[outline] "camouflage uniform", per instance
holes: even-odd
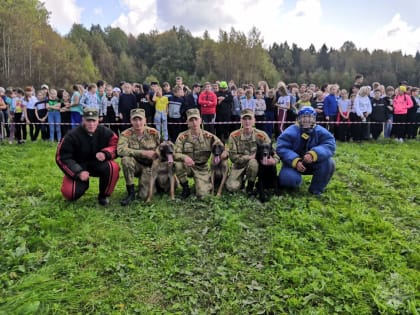
[[[151,170],[152,160],[145,158],[141,151],[146,150],[156,150],[160,142],[159,138],[159,134],[156,129],[145,126],[143,135],[139,137],[135,132],[134,128],[130,128],[121,133],[119,138],[117,151],[118,155],[122,157],[121,160],[124,176],[126,181],[126,185],[134,185],[134,178],[139,176],[139,197],[144,200],[148,195]]]
[[[258,172],[258,162],[255,158],[250,160],[247,157],[257,152],[257,143],[271,143],[271,141],[265,132],[254,128],[249,138],[244,135],[243,129],[239,129],[231,133],[229,139],[229,156],[232,162],[232,166],[226,184],[227,190],[232,192],[237,191],[241,188],[244,175],[246,175],[248,182],[255,182]],[[279,158],[276,154],[274,157],[277,163],[279,162]]]
[[[190,129],[181,133],[178,137],[175,144],[175,151],[174,156],[176,173],[181,184],[186,183],[187,181],[187,176],[195,178],[194,179],[196,191],[196,195],[200,197],[210,194],[211,190],[211,185],[208,161],[210,157],[212,144],[216,142],[221,142],[219,138],[207,131],[201,130],[199,136],[192,136]],[[194,166],[190,167],[185,166],[184,160],[187,155],[194,160],[195,164]]]

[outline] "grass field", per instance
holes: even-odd
[[[20,146],[0,145],[0,314],[330,314],[419,314],[420,307],[420,141],[398,144],[389,142],[338,145],[336,157],[337,170],[325,194],[318,198],[307,194],[308,178],[299,192],[285,193],[265,204],[246,198],[243,194],[225,195],[220,199],[197,200],[193,198],[171,202],[167,196],[155,197],[153,205],[146,205],[138,201],[126,208],[119,206],[119,200],[125,196],[125,184],[122,176],[107,208],[97,205],[97,179],[92,180],[89,192],[74,204],[63,200],[59,191],[62,176],[54,161],[55,146],[44,143],[29,143]]]

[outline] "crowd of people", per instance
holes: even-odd
[[[30,141],[36,141],[39,137],[43,140],[60,141],[63,135],[80,124],[84,108],[95,108],[99,111],[100,122],[108,126],[118,135],[130,126],[130,111],[135,108],[141,108],[145,110],[148,125],[156,127],[163,139],[175,141],[179,133],[186,130],[186,110],[196,108],[200,110],[205,130],[214,133],[224,142],[228,141],[229,133],[238,128],[241,110],[250,109],[254,112],[257,126],[268,134],[270,138],[275,138],[296,120],[296,114],[301,106],[311,106],[316,110],[318,123],[325,127],[340,141],[361,141],[371,139],[378,139],[381,134],[386,138],[393,137],[400,142],[417,137],[420,117],[420,107],[419,88],[410,86],[404,81],[396,88],[389,86],[385,87],[378,82],[367,85],[363,85],[363,75],[357,75],[353,85],[348,89],[342,89],[336,84],[326,84],[320,87],[314,84],[278,83],[276,88],[270,88],[266,81],[238,86],[232,81],[218,81],[214,83],[195,84],[190,88],[183,83],[182,77],[177,77],[173,88],[167,81],[161,85],[157,82],[145,84],[122,82],[115,87],[101,80],[96,83],[83,85],[75,84],[69,92],[63,89],[50,89],[45,83],[38,92],[31,86],[20,88],[0,88],[0,117],[2,125],[0,139],[21,144],[27,140],[29,132]]]

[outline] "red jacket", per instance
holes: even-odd
[[[207,92],[208,91],[205,91],[199,94],[198,103],[200,106],[201,114],[215,114],[216,112],[217,101],[217,97],[215,93],[211,91]]]

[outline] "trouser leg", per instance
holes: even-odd
[[[313,175],[309,189],[310,193],[319,194],[325,191],[325,189],[331,178],[335,170],[335,162],[331,159],[330,159],[312,164],[311,171]]]
[[[283,166],[280,171],[279,174],[279,185],[282,187],[291,188],[295,188],[299,187],[302,183],[302,174],[297,171],[296,169],[289,167]]]
[[[91,175],[95,177],[99,177],[99,195],[102,197],[107,197],[111,195],[114,189],[119,177],[119,166],[115,161],[109,160],[108,161],[91,163],[88,168],[88,170],[91,174]]]
[[[80,198],[85,192],[89,187],[89,181],[82,181],[78,179],[73,179],[65,175],[63,179],[63,180],[61,188],[61,192],[64,198],[69,201],[74,201]]]

